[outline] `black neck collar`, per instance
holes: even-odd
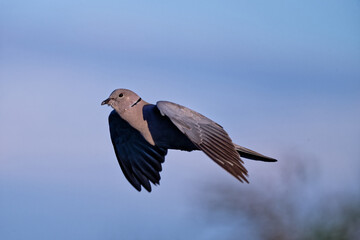
[[[130,106],[133,107],[139,103],[142,99],[140,97],[135,103]]]

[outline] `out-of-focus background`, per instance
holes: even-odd
[[[360,226],[360,4],[357,0],[283,1],[90,1],[1,0],[0,5],[0,239],[240,239],[358,239]],[[116,88],[130,88],[148,102],[168,100],[190,107],[218,122],[228,131],[234,142],[278,159],[278,163],[267,163],[244,160],[250,175],[250,184],[241,184],[200,152],[193,153],[170,151],[163,166],[161,185],[153,188],[153,193],[138,192],[126,181],[117,163],[109,137],[107,118],[111,109],[99,104]]]

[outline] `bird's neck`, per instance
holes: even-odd
[[[149,130],[148,124],[146,120],[144,120],[143,113],[143,108],[144,106],[150,104],[145,101],[141,100],[134,106],[127,109],[121,113],[118,112],[121,117],[122,118],[128,122],[133,128],[137,129],[150,144],[155,145],[154,141],[151,134]]]

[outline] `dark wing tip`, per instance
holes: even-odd
[[[268,159],[267,162],[277,162],[279,160],[275,159]]]
[[[277,162],[278,160],[264,155],[252,150],[241,146],[236,144],[234,144],[236,150],[240,155],[242,157],[253,160],[268,162]]]

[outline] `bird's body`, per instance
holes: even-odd
[[[153,145],[155,145],[154,141],[148,127],[148,121],[145,120],[143,114],[144,114],[143,110],[144,106],[150,105],[148,103],[142,100],[141,100],[134,106],[127,110],[122,112],[118,111],[119,115],[126,121],[134,128],[139,131],[146,140]]]
[[[157,146],[162,147],[168,149],[183,150],[190,151],[199,149],[174,125],[168,117],[162,116],[157,106],[152,104],[148,104],[143,107],[143,116],[145,121],[147,121],[149,130]]]
[[[141,191],[141,184],[146,190],[151,191],[150,181],[154,184],[158,184],[160,179],[161,164],[164,160],[168,149],[184,150],[186,151],[201,150],[213,160],[231,174],[241,181],[246,181],[247,171],[242,164],[241,156],[252,159],[271,162],[276,160],[235,144],[233,144],[231,139],[222,127],[218,124],[198,113],[188,108],[174,103],[163,101],[159,101],[156,105],[150,104],[141,99],[136,93],[126,89],[117,89],[102,104],[107,104],[113,107],[114,111],[110,112],[109,119],[110,133],[115,152],[121,168],[125,176],[128,180],[137,190]]]

